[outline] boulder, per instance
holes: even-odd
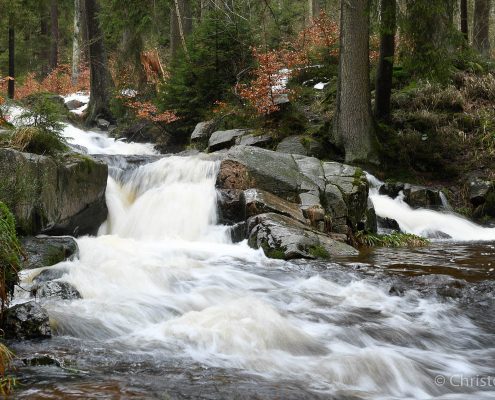
[[[251,134],[248,134],[241,136],[236,139],[236,144],[240,145],[251,146],[263,147],[268,146],[273,142],[273,140],[272,136],[268,134],[260,135]]]
[[[331,226],[331,231],[344,234],[348,233],[348,226],[355,230],[365,223],[367,218],[369,185],[363,171],[358,168],[334,162],[323,162],[315,158],[272,151],[255,147],[245,146],[236,146],[222,153],[218,153],[215,157],[222,160],[216,186],[220,188],[250,189],[255,188],[271,193],[286,201],[298,204],[306,218],[315,217],[316,225],[320,231],[328,232]]]
[[[275,213],[289,217],[298,221],[304,224],[308,222],[297,204],[291,203],[268,192],[260,189],[249,189],[244,191],[245,213],[247,218],[266,213]]]
[[[61,278],[70,271],[65,266],[64,268],[54,267],[52,268],[47,268],[41,271],[38,275],[33,278],[33,282],[37,284],[41,284],[47,282],[57,280]]]
[[[487,198],[491,192],[495,192],[495,184],[494,182],[476,177],[469,181],[469,198],[471,203],[475,208],[485,203]]]
[[[229,228],[229,232],[231,237],[232,243],[238,243],[246,239],[247,235],[247,223],[245,221],[237,223]]]
[[[442,191],[437,189],[403,183],[396,182],[394,183],[386,183],[379,188],[379,193],[396,199],[402,191],[404,197],[404,201],[412,207],[415,208],[440,209],[445,207],[445,196]]]
[[[208,145],[209,139],[215,128],[215,121],[213,120],[207,121],[199,122],[196,126],[193,132],[192,132],[190,140],[192,145],[196,148],[200,150],[204,150]]]
[[[76,99],[74,99],[65,103],[65,105],[70,111],[78,109],[85,105],[86,104]]]
[[[359,168],[335,162],[325,162],[323,165],[325,179],[327,183],[326,192],[331,192],[335,195],[336,193],[332,186],[336,187],[338,191],[342,194],[342,198],[346,207],[346,217],[347,223],[353,230],[362,229],[362,225],[366,218],[368,207],[369,184],[363,171]],[[336,199],[335,208],[341,206],[339,199]],[[328,206],[332,207],[331,199],[327,196]]]
[[[77,154],[68,154],[60,158],[55,159],[51,157],[20,152],[12,149],[0,148],[0,200],[6,203],[15,215],[18,229],[21,234],[28,235],[34,235],[41,233],[56,235],[74,235],[95,234],[101,224],[107,217],[105,194],[108,172],[107,165],[88,156]]]
[[[56,237],[52,236],[38,236],[36,237],[26,237],[22,239],[22,245],[26,255],[26,260],[23,261],[22,268],[25,269],[32,269],[51,266],[68,259],[72,259],[78,256],[78,246],[74,238],[67,236]]]
[[[110,122],[102,118],[98,118],[96,121],[96,127],[103,131],[108,131],[110,127]]]
[[[378,216],[377,221],[378,227],[380,231],[386,234],[389,234],[393,232],[401,232],[398,222],[394,219],[383,217]]]
[[[247,222],[248,240],[249,245],[254,248],[262,248],[267,257],[287,260],[300,258],[313,259],[328,259],[334,256],[345,256],[358,254],[357,250],[346,244],[314,231],[297,221],[283,215],[272,213],[266,213],[249,218]]]
[[[68,282],[60,281],[50,281],[44,282],[34,285],[31,289],[31,293],[33,297],[40,298],[55,298],[65,300],[69,300],[78,299],[82,298],[82,297],[78,290]]]
[[[44,308],[34,301],[30,301],[22,304],[15,305],[7,310],[4,328],[5,337],[9,339],[18,339],[22,340],[29,339],[34,339],[47,338],[51,337],[51,330],[48,313]]]
[[[236,139],[246,134],[249,130],[241,129],[232,129],[234,130],[221,131],[217,131],[211,134],[208,143],[208,151],[212,152],[231,147],[236,144]]]
[[[279,152],[290,154],[308,155],[308,151],[302,142],[302,137],[298,135],[290,136],[283,139],[276,147],[276,151]]]
[[[231,225],[245,220],[245,204],[243,195],[243,191],[238,189],[222,189],[218,191],[218,209],[219,213],[218,218],[220,224]]]
[[[440,190],[429,188],[428,187],[405,184],[403,189],[404,195],[404,201],[414,208],[439,209],[443,208],[444,204],[442,197],[442,193]]]

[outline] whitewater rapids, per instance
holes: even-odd
[[[55,336],[95,352],[103,348],[132,359],[144,354],[161,363],[183,358],[210,368],[220,368],[255,375],[274,382],[288,381],[299,382],[311,393],[338,398],[369,399],[486,399],[495,397],[495,392],[471,387],[457,387],[449,383],[437,385],[435,376],[482,376],[492,373],[493,338],[460,312],[455,301],[423,297],[414,290],[408,290],[404,296],[391,296],[387,285],[347,273],[344,279],[334,279],[324,271],[334,264],[302,271],[296,264],[266,259],[262,251],[249,248],[246,243],[232,245],[228,228],[217,224],[217,196],[215,185],[218,163],[194,157],[167,157],[125,173],[118,173],[118,165],[113,166],[106,193],[109,216],[96,237],[82,237],[77,240],[80,250],[80,258],[50,267],[66,271],[60,280],[70,283],[81,293],[82,299],[67,301],[55,299],[40,300],[48,311]],[[121,154],[155,154],[151,146],[116,141],[99,132],[85,132],[68,125],[64,133],[74,144],[86,147],[90,153]],[[420,233],[416,216],[408,223],[401,209],[395,209],[382,198],[373,198],[379,215],[386,213],[413,232]],[[27,287],[39,270],[30,270],[23,277],[23,285]]]

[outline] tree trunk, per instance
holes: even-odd
[[[390,103],[392,87],[393,69],[395,50],[396,16],[396,0],[380,0],[380,51],[376,79],[375,104],[375,117],[379,119],[385,119],[389,117],[390,113]]]
[[[479,52],[485,56],[489,56],[490,52],[489,29],[490,8],[491,4],[490,0],[475,0],[474,12],[473,29],[473,45]]]
[[[467,42],[468,40],[469,42],[469,38],[468,17],[468,0],[461,0],[460,7],[461,30],[461,32],[464,36]]]
[[[110,109],[110,103],[111,93],[114,86],[108,67],[108,62],[103,40],[103,35],[99,25],[98,16],[99,8],[97,0],[85,0],[84,5],[87,40],[89,51],[90,81],[90,101],[88,107],[88,113],[85,124],[90,125],[100,117],[112,121],[113,119]]]
[[[318,17],[321,11],[321,5],[319,0],[308,0],[308,7],[309,13],[308,11],[309,17],[310,21],[311,20],[314,18]]]
[[[13,24],[12,17],[10,17],[8,33],[8,47],[9,51],[8,58],[9,61],[8,66],[8,72],[9,76],[8,85],[8,96],[10,99],[14,99],[15,93],[15,30]]]
[[[371,102],[369,78],[369,0],[345,0],[341,4],[340,59],[337,98],[337,105],[334,123],[334,134],[337,144],[345,149],[345,162],[365,161],[378,164],[377,145],[371,109]]]
[[[39,6],[40,30],[40,54],[41,74],[44,78],[49,72],[50,62],[50,46],[49,23],[49,11],[46,6],[45,2],[40,1]]]
[[[59,36],[58,13],[58,0],[51,0],[50,12],[51,24],[51,29],[50,52],[50,70],[57,68],[58,64],[58,54]]]
[[[72,81],[73,85],[77,85],[80,73],[81,53],[81,13],[80,0],[74,0],[74,21],[73,38],[72,61]]]
[[[171,6],[170,37],[170,47],[172,55],[175,55],[181,45],[187,53],[186,43],[185,41],[187,36],[192,32],[192,17],[191,4],[190,0],[173,0]]]

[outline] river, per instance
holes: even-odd
[[[15,396],[21,399],[103,399],[129,398],[150,399],[460,399],[495,399],[495,325],[494,278],[495,230],[482,228],[451,214],[408,209],[408,205],[375,193],[371,196],[379,215],[396,218],[403,230],[418,234],[432,229],[444,231],[454,239],[433,242],[430,246],[418,249],[375,249],[362,252],[360,256],[326,262],[312,261],[287,262],[267,259],[261,251],[250,249],[246,243],[231,244],[227,227],[217,225],[215,178],[219,164],[196,157],[167,157],[129,170],[124,156],[113,157],[106,196],[110,215],[96,237],[79,237],[80,258],[53,266],[66,271],[63,279],[76,287],[83,297],[77,300],[43,300],[55,333],[51,340],[14,343],[13,348],[18,357],[16,374],[20,383]],[[151,145],[118,142],[99,132],[85,133],[68,124],[64,133],[71,143],[86,147],[92,154],[154,155]],[[39,367],[21,361],[45,354],[51,361]],[[29,271],[22,276],[26,286],[37,271]]]

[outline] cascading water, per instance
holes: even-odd
[[[370,198],[374,206],[376,214],[381,217],[393,219],[397,221],[402,231],[426,237],[437,237],[439,232],[446,234],[450,239],[458,241],[495,241],[495,228],[488,228],[482,227],[462,217],[447,211],[441,212],[424,209],[414,209],[405,202],[402,195],[394,199],[385,195],[380,195],[378,189],[384,183],[369,174],[368,178],[371,187],[370,192]]]
[[[234,393],[237,381],[245,381],[244,375],[250,376],[251,392],[263,391],[259,398],[280,398],[290,387],[292,398],[395,399],[399,398],[488,399],[495,395],[486,388],[457,387],[451,382],[441,385],[435,382],[435,376],[478,376],[493,373],[493,334],[483,330],[462,314],[454,301],[423,297],[413,289],[401,297],[388,295],[388,283],[366,278],[328,263],[289,263],[266,259],[262,252],[251,249],[244,243],[232,245],[225,227],[216,225],[216,201],[215,180],[218,164],[195,157],[168,157],[109,178],[107,193],[109,217],[97,236],[79,238],[80,255],[77,260],[61,263],[52,268],[66,271],[60,279],[73,285],[82,294],[82,299],[67,301],[53,299],[43,300],[57,336],[50,342],[55,354],[71,354],[75,364],[110,375],[112,383],[117,373],[125,376],[119,390],[138,381],[147,398],[162,396],[161,388],[169,377],[147,378],[153,369],[184,368],[179,386],[182,397],[202,397],[193,388],[199,366],[222,372],[212,378],[215,390],[204,397],[215,398],[224,385]],[[90,137],[83,145],[113,152]],[[381,197],[373,197],[378,213],[382,213]],[[64,393],[63,385],[57,384],[52,393]],[[27,286],[37,270],[23,277]],[[104,385],[97,390],[93,384],[91,393],[108,390]],[[263,389],[267,384],[261,382],[274,382],[274,389]],[[33,390],[26,393],[25,398],[37,393],[35,383]],[[136,370],[143,374],[142,383]],[[398,218],[403,227],[407,223]]]

